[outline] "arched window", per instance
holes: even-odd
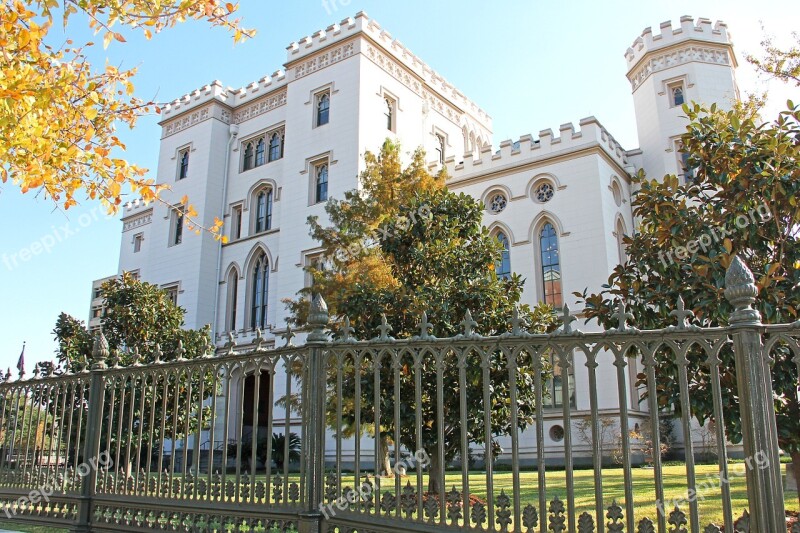
[[[684,101],[684,94],[682,86],[677,86],[672,89],[673,103],[674,106],[678,106],[683,105]]]
[[[625,229],[621,219],[617,221],[616,230],[616,237],[618,249],[619,264],[624,264],[627,259],[627,253],[625,245],[623,241],[625,234]]]
[[[272,188],[260,190],[256,197],[256,209],[255,232],[258,233],[271,229],[273,195]]]
[[[394,131],[394,124],[393,120],[394,116],[394,101],[388,98],[385,98],[385,110],[386,126],[389,131]]]
[[[269,161],[271,162],[277,160],[281,158],[283,154],[283,145],[281,136],[277,133],[275,133],[270,137],[269,150]]]
[[[243,166],[243,170],[248,170],[254,168],[254,151],[252,143],[247,143],[245,147],[244,154]]]
[[[316,202],[322,202],[327,200],[328,194],[328,164],[322,164],[316,167],[316,188],[315,195]]]
[[[499,278],[506,279],[510,279],[511,275],[510,262],[510,255],[508,238],[503,232],[499,232],[496,237],[502,246],[503,249],[500,261],[497,262],[496,267],[496,273]]]
[[[184,179],[188,176],[189,158],[189,149],[185,149],[185,150],[181,152],[180,161],[179,179]]]
[[[265,141],[263,138],[259,138],[256,145],[255,156],[255,166],[262,166],[265,162]]]
[[[561,268],[558,247],[558,238],[554,226],[548,222],[541,228],[539,241],[541,255],[542,281],[544,302],[555,307],[559,307],[563,304],[562,297]]]
[[[269,264],[266,255],[262,253],[260,257],[255,262],[252,271],[252,301],[250,327],[254,329],[258,328],[265,329],[267,324],[267,309],[268,297],[269,275]]]
[[[445,160],[445,152],[446,142],[444,136],[436,133],[436,138],[437,144],[436,149],[438,161],[440,164],[444,164]]]
[[[327,93],[323,93],[318,97],[317,108],[317,118],[316,125],[319,126],[329,123],[330,99],[330,95]]]
[[[622,195],[621,190],[619,184],[613,180],[611,188],[614,201],[617,206],[621,206],[622,202]]]
[[[236,325],[238,298],[238,273],[234,268],[228,276],[227,285],[228,296],[227,299],[227,306],[228,310],[226,322],[227,331],[236,331]]]

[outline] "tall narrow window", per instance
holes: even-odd
[[[269,274],[269,265],[266,255],[262,254],[259,259],[255,262],[252,273],[252,285],[253,289],[252,298],[251,318],[250,323],[251,329],[261,328],[265,329],[267,322],[267,308],[268,296]]]
[[[619,263],[624,264],[627,259],[627,253],[626,248],[624,243],[625,229],[622,220],[618,220],[616,228],[616,238],[618,247]]]
[[[543,227],[540,233],[540,243],[543,293],[545,303],[559,308],[562,304],[562,290],[560,261],[558,247],[558,239],[554,226],[550,223],[546,223]]]
[[[682,143],[679,139],[675,141],[675,150],[677,157],[677,163],[680,176],[684,184],[691,184],[695,179],[694,171],[689,167],[689,153],[685,151]]]
[[[328,163],[319,164],[315,169],[316,174],[315,185],[315,203],[326,201],[328,197]]]
[[[395,131],[395,107],[396,105],[394,100],[390,98],[386,97],[384,100],[385,108],[384,113],[385,117],[385,121],[387,129],[393,132]]]
[[[444,136],[436,133],[436,138],[437,144],[436,148],[438,160],[439,164],[444,164],[445,160],[445,145],[446,145]]]
[[[510,255],[508,238],[503,232],[497,233],[497,239],[503,247],[501,258],[496,265],[496,273],[499,278],[506,279],[510,279],[511,275],[510,262]]]
[[[330,95],[327,91],[322,93],[317,96],[316,109],[316,126],[321,126],[329,123],[330,102]]]
[[[182,237],[184,222],[184,211],[183,207],[179,207],[177,211],[172,211],[171,216],[172,222],[170,244],[172,246],[182,244]]]
[[[248,170],[254,168],[254,149],[252,143],[247,143],[245,146],[243,160],[243,170]]]
[[[269,150],[269,162],[271,162],[282,158],[283,154],[283,144],[281,136],[279,133],[275,133],[270,137]]]
[[[228,286],[228,306],[227,327],[228,331],[236,331],[236,318],[238,294],[238,273],[234,268],[229,275],[227,284]]]
[[[231,239],[232,240],[236,240],[241,238],[242,216],[242,208],[240,205],[232,209]]]
[[[189,160],[189,150],[190,149],[186,148],[179,153],[179,169],[178,178],[179,180],[184,179],[188,176]]]
[[[265,231],[271,229],[272,215],[272,202],[273,198],[272,189],[266,189],[258,193],[256,200],[256,220],[255,229],[256,233]]]
[[[265,142],[264,138],[259,138],[256,144],[255,155],[255,166],[262,166],[265,162]]]
[[[565,369],[560,366],[557,356],[549,355],[548,360],[552,370],[552,378],[547,380],[544,386],[545,392],[543,396],[543,406],[551,408],[559,408],[563,407],[563,389],[566,382],[570,407],[575,408],[576,404],[575,390],[574,365],[570,365]]]
[[[134,234],[133,243],[133,252],[136,253],[140,252],[141,250],[142,243],[144,239],[143,233],[139,233],[135,235]]]

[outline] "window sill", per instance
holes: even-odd
[[[230,240],[222,246],[229,246],[240,243],[266,236],[268,236],[279,233],[280,228],[274,228],[272,229],[253,234],[245,237],[241,237],[234,240]]]

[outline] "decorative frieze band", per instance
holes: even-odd
[[[355,51],[355,46],[354,42],[349,42],[323,53],[317,55],[295,66],[295,78],[298,79],[311,74],[316,71],[335,63],[339,62],[354,55]]]
[[[731,65],[728,49],[694,45],[690,45],[650,57],[647,61],[643,62],[633,74],[628,76],[633,90],[637,88],[652,74],[671,67],[691,62],[700,62],[723,65]]]
[[[279,92],[260,99],[246,106],[239,110],[234,112],[233,117],[233,122],[238,124],[272,110],[285,105],[287,101],[287,91],[284,89]]]
[[[151,223],[152,219],[152,209],[150,211],[142,214],[132,219],[125,221],[123,225],[123,232],[125,232]]]
[[[437,96],[432,92],[424,88],[423,84],[414,77],[409,74],[407,70],[392,58],[376,49],[375,47],[368,44],[366,50],[367,56],[386,72],[426,101],[430,106],[456,125],[461,126],[461,114],[453,107]]]
[[[194,125],[211,118],[211,105],[206,105],[172,121],[164,125],[163,130],[163,137],[167,137]]]

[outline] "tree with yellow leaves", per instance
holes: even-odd
[[[188,19],[203,20],[231,31],[235,42],[252,35],[254,31],[241,28],[239,19],[232,18],[239,5],[215,0],[51,0],[0,0],[0,160],[0,180],[19,186],[23,193],[32,191],[43,194],[61,208],[68,209],[77,204],[82,193],[89,199],[99,199],[112,213],[117,210],[123,194],[129,192],[147,202],[156,200],[165,187],[146,177],[146,170],[118,156],[126,147],[115,133],[120,125],[132,127],[143,113],[159,112],[158,104],[135,98],[133,80],[137,69],[123,70],[108,65],[103,70],[93,69],[84,52],[92,43],[75,46],[70,39],[59,49],[46,44],[57,14],[61,16],[65,27],[75,14],[85,14],[94,33],[103,35],[104,47],[114,40],[125,43],[125,37],[115,29],[122,27],[140,29],[148,39],[155,33]],[[222,222],[216,221],[211,231],[218,234]],[[194,211],[189,209],[186,215],[189,222]]]

